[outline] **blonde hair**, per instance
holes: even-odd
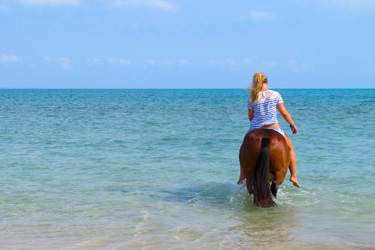
[[[268,80],[265,74],[260,72],[256,72],[253,77],[252,85],[251,90],[251,95],[250,93],[252,103],[253,103],[258,100],[258,97],[259,93],[261,90],[264,83],[267,83]]]

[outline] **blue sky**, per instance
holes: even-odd
[[[238,0],[234,1],[190,0],[0,0],[0,88],[245,88],[249,86],[253,73],[259,70],[269,76],[270,88],[375,88],[375,0]]]

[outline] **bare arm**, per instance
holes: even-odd
[[[248,108],[248,116],[250,123],[254,117],[254,111]]]
[[[284,103],[280,103],[276,105],[278,110],[285,120],[285,121],[289,123],[293,134],[296,134],[298,130],[290,115],[286,109],[284,105]]]

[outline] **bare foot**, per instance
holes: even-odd
[[[298,182],[297,177],[293,177],[295,176],[291,177],[290,176],[290,180],[293,184],[295,186],[299,188],[300,188],[300,186]]]

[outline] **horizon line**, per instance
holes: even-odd
[[[249,88],[0,88],[0,90],[249,90]],[[364,89],[362,90],[369,89],[375,89],[375,88],[345,88],[336,87],[332,88],[271,88],[274,89],[283,89],[304,90],[335,90]]]

